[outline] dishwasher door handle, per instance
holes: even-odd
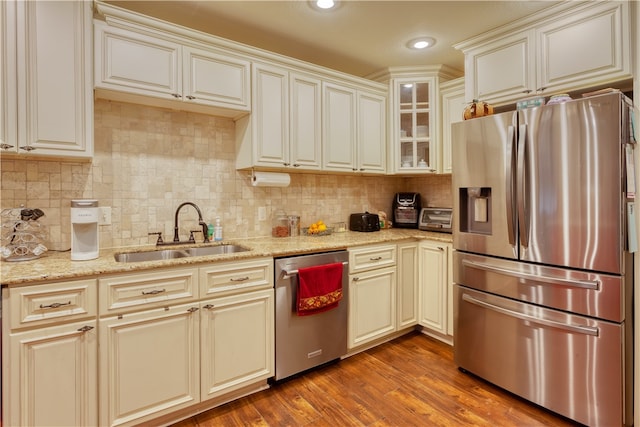
[[[296,269],[294,270],[282,270],[282,278],[284,279],[288,279],[292,277],[297,275],[299,271],[300,270]],[[343,261],[345,262],[342,262],[343,266],[347,266],[349,264],[347,261]]]

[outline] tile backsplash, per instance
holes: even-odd
[[[23,206],[42,209],[46,215],[43,220],[49,231],[48,248],[66,251],[70,246],[70,200],[83,198],[98,199],[100,206],[112,206],[112,225],[100,225],[100,248],[143,245],[156,241],[148,232],[162,231],[166,239],[172,239],[175,210],[182,202],[191,201],[200,206],[206,222],[213,222],[218,215],[222,220],[225,238],[238,238],[270,235],[271,213],[278,209],[301,216],[302,226],[320,219],[326,222],[347,221],[350,213],[383,210],[390,215],[393,196],[398,191],[420,191],[423,197],[423,205],[451,207],[451,181],[448,175],[415,178],[292,173],[290,187],[252,187],[250,171],[236,171],[235,166],[235,123],[230,119],[200,114],[96,99],[94,110],[95,144],[93,162],[1,158],[1,209]],[[189,230],[198,230],[196,210],[187,206],[180,211],[179,222],[182,239],[187,239]],[[258,221],[258,207],[266,207],[267,221]]]

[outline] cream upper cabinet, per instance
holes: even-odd
[[[464,77],[463,77],[440,84],[441,110],[441,118],[442,122],[441,131],[442,150],[441,173],[448,174],[452,172],[452,142],[451,126],[452,124],[463,120],[463,114],[466,106],[464,88]]]
[[[374,173],[386,173],[386,150],[386,98],[380,95],[358,90],[354,88],[330,82],[323,82],[323,169],[330,171],[340,171]]]
[[[290,71],[284,68],[273,65],[254,63],[252,69],[252,82],[253,86],[252,99],[253,110],[250,116],[238,120],[236,124],[238,151],[236,162],[236,168],[260,167],[273,168],[295,168],[303,170],[319,170],[321,166],[320,158],[321,142],[321,84],[318,79]]]
[[[419,256],[420,270],[419,274],[420,292],[420,324],[431,330],[441,334],[447,335],[447,324],[448,300],[447,295],[449,287],[448,270],[448,260],[450,256],[451,245],[445,243],[429,241],[420,242],[419,251]]]
[[[151,105],[176,107],[201,112],[206,112],[236,118],[248,113],[250,109],[250,62],[243,58],[212,47],[199,47],[179,38],[170,36],[162,37],[153,33],[111,26],[101,21],[94,22],[95,65],[95,84],[97,95],[105,98],[128,101]]]
[[[631,55],[629,2],[611,2],[564,3],[544,10],[522,21],[517,21],[506,28],[495,30],[456,45],[465,55],[466,100],[478,99],[497,104],[505,104],[525,97],[527,93],[541,93],[550,95],[560,92],[568,92],[612,83],[632,78],[630,61]]]
[[[79,280],[69,282],[51,283],[2,289],[2,344],[3,364],[2,421],[4,425],[15,426],[53,425],[76,426],[98,425],[98,358],[96,280]]]
[[[0,5],[2,25],[2,63],[0,72],[2,99],[0,149],[3,154],[30,153],[34,155],[79,158],[92,158],[93,152],[92,45],[91,41],[92,1],[64,2],[29,2],[9,0]]]

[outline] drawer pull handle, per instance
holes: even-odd
[[[191,313],[193,313],[199,310],[198,309],[197,307],[192,307],[187,310],[187,311]]]
[[[76,331],[83,332],[87,332],[95,328],[91,326],[84,326],[80,328]]]
[[[68,303],[53,303],[49,305],[45,305],[41,304],[40,305],[39,307],[42,309],[53,309],[58,308],[64,306],[71,305],[71,301],[66,302]]]
[[[370,260],[373,261],[378,261],[383,259],[382,256],[377,256],[379,257],[371,257]]]
[[[230,281],[235,282],[240,282],[244,281],[249,280],[249,277],[247,276],[239,278],[231,278]]]
[[[212,309],[216,306],[212,304],[206,304],[206,305],[202,307],[205,309]]]
[[[159,290],[155,289],[157,290],[147,291],[142,291],[142,295],[154,295],[166,292],[166,289],[161,289]]]

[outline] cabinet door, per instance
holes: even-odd
[[[452,173],[452,157],[451,146],[452,142],[451,129],[452,124],[463,120],[463,114],[466,106],[464,90],[464,78],[460,78],[441,85],[441,90],[442,134],[441,140],[442,142],[442,167],[441,172],[447,174]]]
[[[250,62],[211,51],[189,47],[183,47],[184,74],[184,99],[194,103],[245,110],[249,111],[250,95]]]
[[[253,105],[251,121],[252,125],[254,159],[255,165],[280,167],[289,165],[289,136],[288,75],[287,71],[280,68],[261,64],[254,64],[253,71]]]
[[[17,108],[17,152],[28,152],[35,150],[34,154],[73,157],[91,157],[93,153],[93,102],[91,70],[92,58],[91,30],[92,22],[92,2],[19,2],[15,3],[16,11],[16,75],[5,74],[12,77],[12,81],[6,81],[6,90],[16,90],[17,105],[8,105],[9,110]]]
[[[385,336],[396,330],[396,267],[391,267],[350,275],[349,288],[349,316],[348,345],[350,349]]]
[[[172,412],[199,402],[199,318],[197,305],[186,304],[100,319],[100,344],[101,348],[100,369],[100,426],[131,425]]]
[[[357,133],[357,156],[358,170],[364,172],[370,172],[384,173],[386,169],[386,101],[385,97],[361,92],[358,92],[357,97],[358,104],[357,107],[358,114]]]
[[[505,37],[465,53],[465,75],[466,97],[468,101],[475,99],[497,103],[510,101],[525,96],[527,92],[536,90],[535,47],[534,30],[526,30]]]
[[[398,316],[397,320],[398,330],[418,324],[418,318],[419,309],[418,298],[419,294],[418,287],[418,242],[398,243],[398,257],[397,272],[398,276],[397,285],[397,306]]]
[[[259,291],[214,299],[201,303],[201,392],[202,400],[221,395],[273,376],[274,368],[274,289],[268,289]]]
[[[37,329],[19,333],[11,333],[9,339],[9,359],[2,362],[9,364],[9,370],[2,372],[8,374],[9,388],[2,391],[9,394],[3,399],[6,406],[3,413],[9,417],[2,420],[4,426],[85,426],[98,425],[97,362],[97,347],[96,320],[73,323]]]
[[[350,88],[329,83],[323,83],[323,165],[325,170],[344,171],[356,171],[356,91]]]
[[[290,162],[293,167],[309,170],[319,170],[321,166],[322,135],[321,86],[321,80],[295,73],[290,73],[290,135]]]
[[[17,130],[17,78],[16,49],[17,45],[16,40],[16,1],[2,1],[0,4],[0,149],[4,152],[16,152],[18,147]]]
[[[434,242],[425,242],[420,243],[419,249],[420,255],[420,271],[419,275],[420,289],[420,324],[435,331],[445,334],[447,330],[447,290],[449,285],[447,275],[447,262],[449,249],[447,244]]]
[[[95,87],[129,92],[134,94],[166,99],[182,99],[182,77],[181,46],[176,43],[127,30],[108,26],[100,21],[96,21],[94,38],[95,48]]]
[[[538,28],[536,32],[538,45],[538,87],[545,87],[548,94],[558,90],[568,91],[627,78],[631,78],[629,41],[630,33],[628,22],[628,2],[604,2],[571,14],[562,19],[558,19]]]

